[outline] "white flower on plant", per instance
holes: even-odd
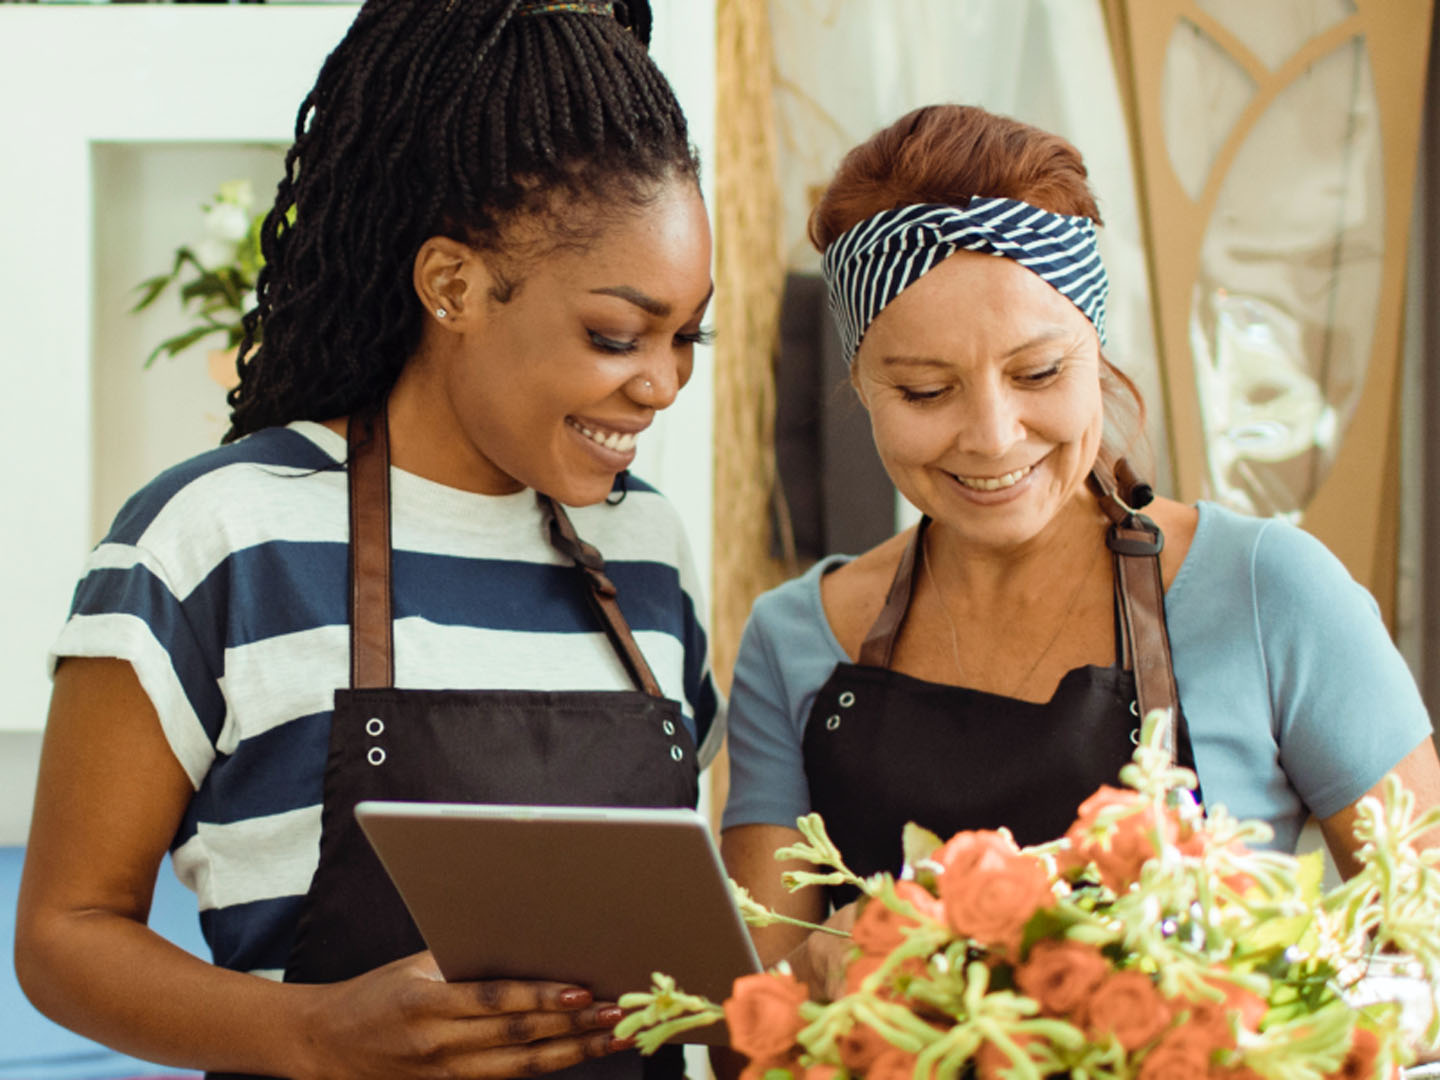
[[[222,183],[216,195],[217,203],[236,206],[247,212],[253,207],[253,187],[249,179],[236,179]]]

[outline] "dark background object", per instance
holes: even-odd
[[[791,557],[785,537],[787,516],[795,561],[806,565],[830,553],[860,553],[890,537],[895,531],[895,490],[875,451],[868,415],[849,384],[848,369],[828,307],[823,279],[813,274],[788,274],[781,311],[779,354],[776,366],[777,397],[774,436],[781,504],[771,518],[774,524],[773,554],[780,559]]]

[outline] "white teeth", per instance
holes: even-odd
[[[1012,486],[1028,475],[1032,468],[1028,466],[995,478],[971,478],[955,475],[956,479],[961,485],[975,490],[988,491],[993,491]]]
[[[601,432],[590,429],[571,419],[567,418],[567,423],[585,436],[598,444],[616,452],[624,453],[633,449],[637,442],[635,433]]]

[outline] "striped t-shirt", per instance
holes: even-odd
[[[90,556],[50,662],[72,655],[129,660],[158,714],[166,739],[197,790],[171,848],[177,874],[198,896],[202,928],[218,966],[276,977],[283,974],[302,900],[317,864],[322,793],[334,689],[348,685],[348,502],[344,439],[318,423],[300,422],[259,432],[169,469],[132,497]],[[461,491],[392,468],[392,519],[395,686],[405,689],[630,690],[634,686],[590,609],[576,570],[550,546],[534,491],[494,497]],[[665,695],[680,702],[703,766],[714,754],[721,736],[696,577],[679,518],[664,497],[631,476],[622,501],[571,510],[576,531],[603,553],[624,614]]]

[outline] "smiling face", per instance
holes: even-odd
[[[430,311],[419,349],[392,394],[391,423],[406,428],[413,453],[405,467],[450,485],[495,494],[531,487],[572,506],[596,503],[610,493],[616,475],[632,463],[637,439],[691,377],[694,346],[705,338],[701,324],[711,293],[709,228],[703,204],[691,178],[665,183],[643,211],[627,211],[577,245],[555,246],[523,264],[509,297],[496,263],[452,241],[431,241],[416,260],[417,289]],[[540,230],[528,238],[544,247],[543,218],[514,228]],[[576,213],[605,213],[587,206]]]
[[[967,543],[995,550],[1022,545],[1044,534],[1084,491],[1085,478],[1094,465],[1104,425],[1098,335],[1091,324],[1070,301],[1013,259],[961,251],[949,257],[898,296],[870,324],[857,354],[851,377],[870,415],[877,449],[890,476],[907,499]]]

